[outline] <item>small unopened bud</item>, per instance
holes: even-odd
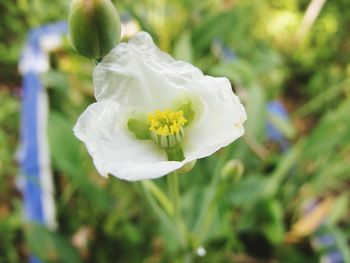
[[[175,171],[180,174],[186,173],[193,169],[196,163],[196,160],[195,160],[193,161],[192,161],[188,163],[187,163],[182,167]]]
[[[228,179],[233,181],[236,182],[240,179],[244,171],[244,167],[241,161],[237,160],[229,160],[223,167],[221,173],[222,177],[227,180]]]
[[[86,57],[96,59],[101,58],[105,55],[120,41],[121,31],[121,27],[120,18],[116,9],[110,0],[73,0],[69,16],[69,33],[71,44],[77,52]]]

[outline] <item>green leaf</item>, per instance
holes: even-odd
[[[196,51],[199,53],[203,51],[209,47],[213,39],[218,37],[223,36],[232,30],[232,25],[234,25],[236,17],[230,12],[222,12],[210,17],[201,23],[198,27],[194,29],[192,37],[192,41]]]
[[[51,70],[41,75],[41,80],[44,86],[44,87],[49,88],[55,89],[61,91],[61,92],[65,92],[69,90],[69,80],[67,74],[61,72],[57,70]]]
[[[234,206],[240,207],[247,206],[254,203],[262,197],[264,189],[267,183],[267,179],[259,175],[247,175],[240,180],[237,184],[233,185],[230,192],[228,196],[230,203]]]
[[[225,76],[231,80],[234,84],[244,86],[249,88],[250,87],[256,85],[256,75],[252,66],[248,61],[239,58],[234,61],[229,63],[225,62],[214,66],[209,69],[209,74],[211,74],[215,76]]]
[[[108,209],[109,200],[107,195],[101,187],[94,182],[91,178],[87,176],[89,168],[85,165],[86,161],[89,157],[80,150],[82,146],[78,139],[74,137],[72,129],[73,125],[67,117],[57,112],[50,112],[48,130],[48,134],[54,166],[66,176],[69,180],[71,185],[77,187],[79,192],[83,193],[85,197],[91,201],[98,208]]]
[[[69,241],[63,238],[57,234],[38,224],[28,224],[27,233],[27,243],[34,255],[38,256],[42,260],[46,262],[60,262],[64,263],[77,262],[75,263],[81,262],[79,255],[75,249],[70,245]]]
[[[280,160],[277,167],[276,168],[273,173],[269,177],[264,189],[264,195],[267,196],[272,196],[276,194],[278,192],[283,181],[288,175],[290,172],[292,168],[297,162],[299,159],[302,149],[303,151],[304,141],[300,139],[299,143],[292,147]]]
[[[85,174],[85,172],[81,165],[82,161],[81,155],[79,149],[80,142],[74,137],[72,129],[73,129],[73,124],[63,115],[57,112],[50,112],[48,123],[48,134],[50,145],[52,155],[55,166],[64,172],[71,175],[80,174]],[[64,143],[61,141],[64,140]]]
[[[284,237],[284,230],[283,213],[283,209],[280,202],[278,200],[270,199],[264,199],[257,203],[257,209],[259,212],[260,219],[262,222],[262,231],[266,237],[269,241],[275,244],[282,242]]]
[[[327,221],[331,224],[336,224],[344,218],[346,218],[347,210],[348,212],[347,207],[349,207],[349,202],[350,202],[348,197],[347,194],[343,194],[338,197],[337,198],[331,208],[331,210],[327,218]]]

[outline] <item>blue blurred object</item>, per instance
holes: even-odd
[[[328,263],[344,263],[346,262],[344,256],[339,248],[340,246],[337,241],[333,233],[327,229],[327,227],[320,226],[319,230],[323,230],[315,234],[315,235],[312,239],[312,244],[315,250],[319,252],[321,255],[321,262]]]
[[[236,56],[235,52],[226,45],[220,38],[217,38],[213,40],[211,47],[213,54],[220,59],[225,62],[230,62],[235,61],[237,57]]]
[[[319,236],[318,235],[315,239],[315,242],[318,244],[316,245],[322,249],[324,249],[326,247],[330,247],[336,244],[335,240],[333,236],[329,234],[323,234]]]
[[[326,255],[322,257],[322,262],[325,263],[345,263],[343,256],[340,251],[336,250],[333,250]]]
[[[269,121],[266,123],[266,127],[267,133],[268,138],[274,141],[281,147],[282,151],[286,151],[289,147],[289,144],[287,139],[275,125]],[[269,102],[267,106],[267,111],[271,114],[277,116],[282,119],[287,120],[289,119],[288,113],[284,106],[280,101],[276,100]]]
[[[21,145],[22,156],[21,160],[21,172],[25,179],[22,190],[25,208],[25,214],[28,220],[44,223],[44,217],[41,199],[40,180],[40,173],[38,137],[38,124],[37,115],[38,95],[41,91],[42,87],[38,77],[35,73],[29,72],[23,76],[23,83],[22,112]]]
[[[21,176],[21,189],[24,203],[25,217],[28,222],[34,222],[46,225],[51,228],[56,227],[52,176],[50,168],[49,155],[46,126],[48,110],[47,94],[41,83],[39,74],[49,70],[49,57],[48,53],[50,49],[56,48],[60,45],[61,36],[67,32],[67,24],[64,22],[60,22],[43,26],[32,30],[28,35],[26,44],[19,63],[19,69],[23,76],[23,84],[21,130],[21,137],[19,157]],[[34,263],[42,262],[34,256],[30,256],[29,262]]]

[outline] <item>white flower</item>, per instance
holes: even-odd
[[[160,177],[180,168],[186,164],[201,158],[208,156],[242,136],[244,132],[243,123],[246,119],[246,113],[237,96],[233,93],[228,79],[205,76],[200,70],[188,63],[177,61],[156,47],[149,34],[142,32],[137,34],[127,43],[122,43],[116,46],[96,67],[93,75],[95,95],[97,102],[90,105],[80,117],[74,129],[75,135],[85,143],[99,173],[105,176],[111,174],[121,179],[133,181]]]

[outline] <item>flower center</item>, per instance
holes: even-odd
[[[187,122],[185,118],[182,110],[178,111],[164,110],[165,111],[156,110],[155,112],[148,115],[148,121],[150,125],[149,129],[151,132],[152,136],[162,147],[167,148],[172,147],[181,143],[184,135],[184,127]]]
[[[150,131],[162,136],[175,135],[180,133],[184,126],[187,121],[184,117],[183,115],[183,111],[178,111],[176,112],[168,110],[163,111],[157,110],[153,115],[151,112],[148,116],[148,120],[151,126],[149,127]]]
[[[152,140],[155,142],[166,152],[168,161],[181,161],[185,160],[185,157],[183,149],[185,130],[194,120],[196,114],[193,108],[193,101],[197,101],[195,109],[200,110],[201,104],[194,98],[189,99],[183,98],[179,102],[175,104],[175,110],[166,109],[164,110],[157,110],[148,113],[148,121],[141,113],[138,118],[136,114],[134,116],[137,118],[129,118],[127,121],[127,129],[139,140]]]

